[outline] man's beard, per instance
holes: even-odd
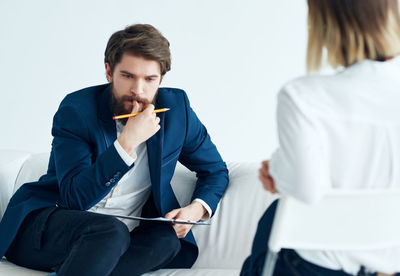
[[[152,102],[151,102],[147,99],[132,95],[132,96],[123,95],[119,100],[116,99],[114,95],[114,88],[112,84],[111,85],[112,96],[111,99],[111,110],[115,116],[127,114],[129,114],[132,112],[132,108],[131,110],[127,110],[125,107],[125,102],[128,101],[132,101],[130,102],[137,101],[138,103],[142,103],[143,107],[144,107],[151,103],[154,104],[158,92],[156,93]],[[122,118],[124,119],[119,119],[122,124],[126,126],[126,123],[129,118]]]

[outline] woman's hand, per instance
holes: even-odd
[[[269,162],[270,161],[266,160],[261,163],[261,167],[259,170],[259,178],[263,185],[263,188],[273,194],[278,193],[278,192],[275,187],[275,183],[273,178],[272,177],[269,172]]]

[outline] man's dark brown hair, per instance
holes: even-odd
[[[116,31],[110,38],[107,44],[104,62],[109,64],[112,74],[117,63],[119,63],[124,53],[144,58],[146,59],[158,61],[160,63],[161,75],[163,75],[171,69],[171,58],[168,40],[155,28],[148,24],[137,24],[126,27],[124,30]]]

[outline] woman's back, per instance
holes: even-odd
[[[294,82],[294,86],[298,85],[298,91],[293,91],[293,96],[316,123],[317,130],[321,136],[322,146],[327,157],[331,179],[330,187],[362,188],[373,187],[400,187],[400,56],[387,62],[380,62],[368,60],[348,68],[342,72],[331,76],[314,76],[306,77]]]
[[[366,60],[332,76],[324,76],[312,75],[297,79],[285,85],[279,95],[278,114],[278,123],[281,146],[271,160],[271,174],[275,180],[277,189],[283,194],[290,195],[309,202],[320,200],[331,188],[350,189],[387,188],[400,187],[400,56],[385,62]],[[391,272],[400,270],[400,249],[389,249],[375,252],[332,252],[298,251],[299,255],[310,262],[333,269],[344,269],[349,273],[356,273],[361,265],[365,265],[371,271]]]
[[[265,189],[270,192],[292,197],[307,203],[317,202],[333,189],[381,189],[400,188],[400,12],[398,0],[308,0],[308,28],[307,71],[318,71],[325,59],[333,68],[345,68],[340,72],[332,76],[310,75],[288,82],[281,90],[278,97],[277,120],[279,139],[279,147],[269,161],[263,161],[258,175]],[[363,275],[363,266],[369,272],[378,272],[391,273],[400,272],[400,248],[389,248],[379,251],[308,251],[300,250],[297,254],[291,250],[285,249],[281,250],[274,275],[284,272],[299,275],[346,275],[342,270],[351,275]],[[261,246],[267,243],[277,204],[272,204],[260,220],[251,255],[246,261],[242,269],[252,275],[260,268],[266,249]]]

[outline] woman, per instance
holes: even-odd
[[[286,84],[279,93],[277,114],[280,148],[275,152],[270,161],[263,161],[259,177],[265,189],[273,193],[292,196],[307,203],[319,201],[329,189],[380,188],[400,187],[400,55],[400,21],[398,0],[308,0],[308,17],[309,31],[307,57],[307,68],[309,72],[320,68],[324,49],[326,49],[328,63],[335,68],[341,67],[341,71],[329,76],[310,75],[292,81]],[[378,272],[390,274],[400,272],[400,247],[377,251],[357,252],[281,250],[276,266],[274,275],[373,275]],[[244,264],[240,275],[261,275],[267,249],[267,243],[276,206],[275,201],[260,220],[251,254]]]

